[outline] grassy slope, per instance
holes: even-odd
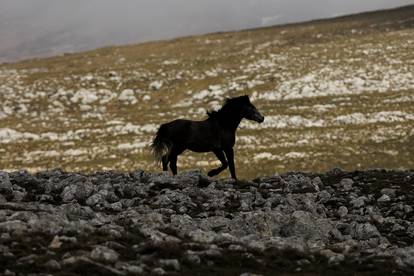
[[[248,177],[292,170],[322,171],[337,166],[349,169],[376,167],[395,168],[414,168],[413,150],[414,144],[414,94],[414,6],[393,10],[370,13],[334,19],[245,31],[213,34],[119,47],[110,47],[88,52],[43,59],[37,59],[0,66],[0,126],[0,169],[26,168],[32,170],[56,167],[72,170],[118,169],[123,170],[143,169],[158,170],[144,145],[150,140],[158,124],[179,117],[201,119],[205,118],[205,110],[219,106],[225,97],[248,94],[254,99],[255,104],[267,117],[265,124],[259,127],[252,123],[242,123],[236,147],[237,166],[240,176]],[[213,154],[200,155],[188,152],[179,158],[179,169],[208,168],[215,166]],[[133,98],[123,101],[117,97],[126,89],[133,89]],[[161,89],[152,88],[150,83],[162,81]],[[203,98],[203,90],[209,91]]]

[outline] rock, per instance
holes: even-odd
[[[186,259],[186,260],[188,263],[197,265],[201,263],[201,260],[199,256],[194,252],[190,250],[188,250],[185,255]]]
[[[133,265],[129,265],[125,267],[124,266],[124,270],[130,274],[136,275],[140,275],[144,273],[144,269],[140,266]]]
[[[118,202],[114,203],[113,202],[110,206],[110,209],[117,212],[121,212],[122,210],[122,203]]]
[[[381,194],[389,196],[391,198],[395,197],[396,195],[396,189],[388,188],[384,188],[382,189],[381,190]]]
[[[328,259],[328,263],[332,265],[337,265],[344,260],[345,260],[345,256],[342,254],[340,254],[336,253],[329,249],[325,249],[320,251],[320,255]]]
[[[332,225],[328,221],[324,220],[319,220],[314,217],[311,213],[303,211],[295,211],[291,216],[289,222],[284,226],[282,230],[283,236],[291,236],[298,237],[302,238],[306,240],[326,240],[329,236],[333,229]]]
[[[236,214],[234,218],[226,225],[230,231],[229,233],[236,237],[241,237],[251,235],[256,235],[260,237],[270,237],[277,234],[281,231],[282,227],[289,219],[289,215],[284,215],[278,211],[262,212],[264,211],[255,211],[251,212],[241,213]]]
[[[10,181],[9,174],[5,172],[0,171],[0,194],[7,196],[7,195],[11,195],[13,192],[12,185]]]
[[[391,200],[390,196],[386,195],[388,194],[383,194],[379,199],[378,197],[377,202],[389,202]]]
[[[377,238],[381,237],[381,235],[378,230],[375,226],[369,223],[362,223],[364,224],[357,223],[353,223],[351,227],[351,233],[352,237],[358,240],[367,240],[371,238]]]
[[[69,202],[73,200],[77,200],[79,202],[84,202],[92,193],[94,189],[93,185],[89,179],[85,177],[77,175],[74,175],[69,177],[62,181],[60,185],[64,187],[61,196],[63,202]]]
[[[53,271],[57,271],[61,270],[61,266],[59,262],[53,259],[48,261],[44,264],[44,267],[48,269]]]
[[[189,234],[190,237],[193,241],[201,243],[209,243],[213,242],[216,236],[216,233],[212,231],[203,231],[199,229],[192,231]]]
[[[340,218],[341,218],[345,217],[348,213],[348,209],[344,206],[340,206],[338,209],[337,213]]]
[[[326,203],[327,201],[331,199],[331,195],[327,190],[323,190],[318,193],[319,202],[320,201],[322,203]]]
[[[92,195],[86,200],[86,205],[91,206],[95,206],[99,204],[100,205],[104,205],[106,202],[103,195],[99,194],[100,193],[96,193]]]
[[[413,211],[413,207],[409,205],[404,205],[403,209],[404,207],[404,212],[407,214],[411,213]]]
[[[176,259],[161,259],[159,262],[159,263],[162,267],[167,269],[169,270],[173,269],[171,270],[179,271],[180,269],[180,264],[178,260]]]
[[[86,206],[81,206],[80,204],[76,203],[68,203],[70,204],[61,205],[62,212],[67,216],[69,220],[78,221],[76,220],[83,219],[88,220],[92,219],[96,217],[96,214],[90,207]]]
[[[350,201],[350,204],[355,208],[360,208],[364,206],[367,199],[365,196],[360,196],[362,197],[359,197]]]
[[[98,245],[98,246],[95,247],[90,254],[90,258],[93,260],[106,263],[115,263],[119,258],[119,254],[115,251],[114,250],[107,247]]]
[[[353,187],[354,181],[352,179],[348,178],[345,178],[340,181],[340,185],[341,185],[343,190],[346,191],[351,191]]]
[[[287,192],[298,193],[307,193],[318,192],[319,188],[318,183],[320,183],[321,182],[317,180],[313,181],[308,177],[301,174],[296,174],[292,175],[289,175],[284,178],[284,180],[286,184],[285,189]]]
[[[13,201],[17,202],[21,202],[27,194],[26,192],[18,191],[15,190],[12,192],[13,196]]]
[[[59,238],[58,236],[55,236],[51,243],[49,244],[49,248],[56,249],[60,248],[62,244],[62,243]]]
[[[414,223],[411,223],[407,228],[406,232],[409,237],[414,238]]]
[[[62,262],[62,266],[71,270],[73,270],[84,271],[86,266],[87,267],[89,272],[93,271],[95,273],[93,274],[106,275],[124,275],[124,273],[123,273],[117,269],[111,267],[94,261],[84,256],[69,256],[71,257],[64,258]]]
[[[395,258],[397,265],[404,269],[413,269],[414,267],[414,246],[408,246],[410,247],[400,248],[395,251]]]
[[[166,274],[165,270],[159,267],[157,268],[155,268],[150,272],[154,275],[164,275]]]
[[[6,271],[5,269],[3,275],[6,276],[15,276],[16,274],[16,273],[10,270],[6,269]]]

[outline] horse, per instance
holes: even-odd
[[[234,159],[234,152],[233,147],[235,143],[236,131],[242,119],[246,119],[260,123],[264,122],[264,117],[250,101],[248,95],[232,98],[227,98],[223,106],[218,111],[207,111],[207,119],[200,121],[194,121],[183,119],[178,119],[161,125],[157,131],[150,146],[155,159],[162,164],[163,171],[168,171],[168,163],[173,175],[177,175],[177,157],[183,152],[188,149],[194,152],[213,152],[221,163],[220,167],[213,169],[208,172],[208,176],[212,177],[219,174],[228,167],[232,178],[237,179],[235,170]]]

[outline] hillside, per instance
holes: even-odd
[[[34,171],[57,167],[69,170],[93,171],[103,169],[127,170],[140,169],[158,171],[146,147],[159,124],[180,117],[202,120],[207,109],[218,108],[226,97],[248,94],[267,120],[261,125],[243,121],[236,144],[236,166],[239,176],[244,178],[293,170],[324,171],[334,167],[349,169],[360,169],[376,167],[391,168],[414,168],[414,75],[414,6],[397,9],[313,22],[237,32],[212,34],[128,46],[104,48],[93,51],[44,59],[36,59],[0,66],[0,168],[8,170],[23,168]],[[199,168],[205,170],[218,164],[212,154],[194,154],[188,152],[179,157],[179,170]]]

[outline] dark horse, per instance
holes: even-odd
[[[231,99],[227,99],[222,108],[217,111],[207,112],[208,118],[203,121],[194,121],[179,119],[161,125],[157,132],[151,145],[152,151],[156,159],[162,162],[163,171],[168,171],[168,162],[173,175],[177,174],[177,156],[187,149],[196,152],[213,152],[221,162],[221,166],[208,172],[208,176],[214,176],[225,170],[228,166],[232,177],[236,179],[233,148],[235,141],[236,131],[240,123],[243,118],[261,123],[265,119],[251,102],[248,96],[241,96]]]

